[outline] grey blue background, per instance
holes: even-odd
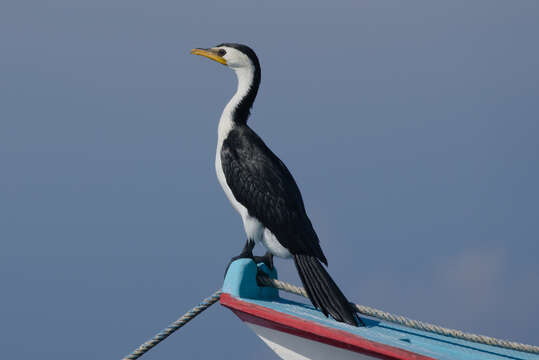
[[[234,41],[249,44],[256,50],[262,62],[262,84],[250,124],[289,166],[302,190],[309,213],[329,261],[329,270],[352,301],[450,327],[530,343],[539,344],[538,228],[539,178],[539,1],[191,1],[37,1],[3,0],[0,4],[0,344],[4,359],[119,359],[220,286],[228,259],[239,252],[245,240],[241,222],[218,186],[213,167],[218,117],[237,86],[232,72],[217,63],[188,54],[190,49]],[[146,359],[276,359],[272,353],[226,309],[215,306],[148,354]],[[299,284],[292,263],[278,260],[280,277]]]

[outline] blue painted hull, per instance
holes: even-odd
[[[266,342],[284,359],[306,359],[317,358],[313,355],[328,348],[331,354],[343,354],[343,358],[355,358],[353,354],[357,354],[357,359],[413,359],[418,360],[435,359],[448,360],[452,359],[467,360],[539,360],[539,355],[491,346],[439,335],[386,322],[362,317],[367,326],[355,327],[340,323],[326,317],[312,306],[280,298],[276,289],[262,288],[256,285],[257,265],[250,259],[242,259],[231,264],[224,283],[221,303],[232,310],[256,332],[264,332],[273,334],[273,340]],[[298,357],[286,357],[276,350],[279,346],[284,347],[295,346],[299,349],[285,349],[284,353],[299,353]],[[315,351],[312,350],[320,343],[325,347]],[[281,340],[284,344],[275,344]],[[277,277],[274,271],[271,276]],[[332,356],[334,360],[340,358]]]

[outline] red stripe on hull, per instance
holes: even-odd
[[[342,330],[331,328],[290,315],[281,313],[271,309],[237,299],[228,294],[224,293],[220,299],[221,304],[229,308],[242,320],[251,323],[311,340],[381,359],[390,360],[436,360],[432,358],[369,340]]]

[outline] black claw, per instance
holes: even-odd
[[[231,264],[235,261],[239,259],[246,258],[250,258],[254,260],[252,254],[251,256],[247,256],[240,254],[240,255],[232,257],[229,262],[227,266],[224,274],[225,277]]]
[[[226,268],[224,275],[225,277],[232,262],[239,259],[246,258],[254,259],[252,252],[253,249],[255,244],[254,242],[248,240],[245,245],[241,253],[237,256],[232,257],[229,262]]]
[[[274,266],[273,259],[273,255],[271,252],[267,251],[264,256],[254,256],[254,259],[255,263],[263,263],[271,270],[273,270]]]
[[[270,274],[267,273],[260,268],[257,268],[257,275],[256,279],[257,285],[261,287],[266,286],[259,282],[259,276],[266,277],[270,277]]]

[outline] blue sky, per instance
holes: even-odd
[[[223,42],[243,42],[255,48],[262,62],[262,85],[249,122],[291,169],[303,193],[307,209],[329,261],[329,271],[351,300],[426,321],[477,333],[539,344],[538,274],[539,152],[539,4],[535,1],[503,2],[481,1],[340,2],[164,1],[7,1],[0,5],[0,279],[2,286],[0,344],[5,358],[29,359],[37,356],[86,359],[120,358],[219,287],[228,258],[238,253],[244,243],[243,225],[218,186],[213,167],[218,116],[235,89],[234,73],[216,63],[189,54],[190,48],[211,46]],[[147,355],[146,359],[202,358],[275,359],[274,355],[227,310],[216,306]],[[292,264],[281,260],[276,263],[282,279],[300,283]]]

